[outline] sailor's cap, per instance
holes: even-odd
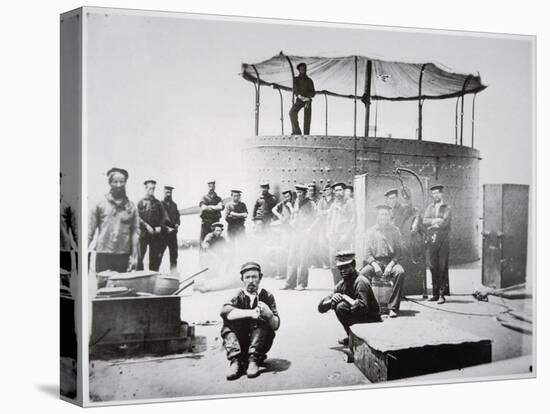
[[[338,182],[333,184],[332,183],[332,188],[334,189],[339,186],[343,188],[341,189],[345,189],[346,188],[346,184],[342,182]]]
[[[115,167],[113,167],[107,171],[106,175],[109,176],[113,173],[117,173],[116,172],[120,173],[125,176],[126,179],[128,179],[129,175],[127,170],[121,168]]]
[[[257,271],[261,272],[261,267],[258,263],[251,261],[250,262],[246,262],[241,266],[240,273],[241,275],[247,271],[250,270],[259,270]]]
[[[345,251],[339,251],[336,255],[336,266],[338,267],[347,265],[352,263],[355,259],[355,253],[352,251],[349,250]]]

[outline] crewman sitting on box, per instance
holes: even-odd
[[[350,326],[359,323],[381,322],[380,312],[380,308],[367,278],[358,274],[356,268],[355,253],[350,251],[341,251],[336,256],[336,265],[343,279],[334,287],[334,293],[326,297],[319,303],[318,307],[319,313],[325,313],[331,309],[335,311],[336,316],[343,326],[347,335],[348,336],[338,341],[341,345],[348,346],[349,340]]]
[[[402,240],[399,228],[391,223],[391,207],[385,204],[377,205],[377,221],[375,225],[366,230],[366,246],[364,266],[359,273],[368,278],[370,282],[374,278],[391,281],[393,285],[393,289],[388,304],[389,316],[393,318],[397,316],[400,305],[405,275],[405,271],[399,263],[402,251]]]
[[[275,335],[275,331],[279,328],[280,322],[274,296],[266,290],[259,287],[262,276],[261,266],[255,262],[246,262],[241,267],[240,273],[243,286],[230,300],[223,305],[220,315],[223,321],[221,335],[226,353],[231,365],[226,379],[231,380],[238,379],[246,370],[247,378],[255,378],[260,374],[259,366],[266,359],[266,355],[272,345]]]

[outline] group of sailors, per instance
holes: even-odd
[[[227,237],[233,250],[240,249],[243,254],[251,249],[269,274],[286,281],[281,290],[307,290],[309,269],[313,267],[330,267],[335,285],[343,279],[336,263],[337,252],[360,250],[364,259],[358,266],[359,273],[370,280],[378,278],[392,280],[393,292],[389,302],[390,316],[397,316],[407,267],[415,254],[423,255],[427,244],[428,261],[432,276],[433,295],[431,300],[443,303],[448,292],[448,264],[451,209],[443,200],[443,185],[431,186],[433,200],[423,213],[412,206],[410,192],[404,185],[400,197],[398,188],[386,190],[384,203],[377,206],[376,224],[367,230],[360,244],[356,246],[356,213],[352,187],[342,182],[325,185],[318,197],[315,184],[298,184],[282,191],[280,200],[270,192],[270,183],[261,183],[259,196],[252,207],[253,230],[249,235],[245,228],[249,213],[246,204],[241,201],[242,190],[231,190],[231,200],[226,204],[216,192],[216,182],[212,180],[208,184],[208,191],[199,202],[201,223],[200,240],[200,253],[217,261],[225,260],[222,249],[227,248]],[[165,185],[163,200],[155,198],[157,182],[151,178],[144,182],[144,196],[136,205],[126,196],[126,184],[130,174],[123,168],[112,168],[106,173],[110,190],[99,203],[92,207],[89,220],[88,241],[91,250],[96,251],[95,268],[97,273],[107,269],[121,272],[144,269],[144,258],[147,253],[149,270],[158,271],[165,251],[169,252],[171,270],[177,273],[178,245],[177,233],[181,222],[178,207],[172,198],[174,187]],[[272,259],[276,250],[277,261]]]
[[[318,198],[316,185],[312,183],[308,185],[298,184],[292,189],[282,190],[280,201],[271,193],[269,183],[261,183],[260,193],[251,210],[252,232],[245,232],[245,224],[249,213],[247,207],[241,200],[242,191],[238,190],[231,190],[231,200],[226,206],[215,190],[216,183],[212,181],[208,183],[209,191],[200,201],[201,217],[201,248],[206,255],[212,252],[219,258],[221,254],[215,250],[228,248],[223,233],[226,225],[226,236],[241,250],[250,249],[256,258],[263,263],[265,272],[277,278],[286,280],[283,290],[305,290],[308,285],[308,272],[311,267],[331,267],[335,283],[341,278],[333,260],[335,253],[339,250],[352,248],[355,235],[355,226],[356,218],[352,187],[342,183],[326,184]],[[226,224],[222,223],[222,215]]]
[[[144,189],[145,195],[138,201],[137,205],[129,199],[126,193],[126,185],[130,175],[127,170],[115,167],[110,169],[107,173],[108,184],[110,188],[102,200],[92,207],[88,223],[88,241],[89,249],[96,252],[94,267],[97,273],[107,270],[119,272],[125,272],[133,270],[144,270],[144,257],[148,254],[148,265],[150,270],[158,271],[160,267],[164,253],[168,248],[171,271],[177,272],[178,245],[177,234],[180,223],[180,215],[177,205],[172,198],[174,187],[165,185],[163,201],[155,197],[157,181],[151,179],[144,181]]]

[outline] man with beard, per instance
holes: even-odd
[[[298,120],[298,112],[304,107],[304,135],[309,135],[310,131],[311,117],[312,99],[315,95],[315,89],[313,81],[307,75],[307,65],[303,62],[296,65],[300,75],[293,78],[293,93],[296,97],[296,100],[291,108],[289,112],[292,128],[292,135],[302,135]]]
[[[433,294],[429,301],[435,301],[439,304],[445,303],[445,299],[444,295],[449,294],[449,276],[448,271],[449,243],[451,227],[451,207],[443,200],[443,185],[435,185],[430,188],[433,200],[433,203],[428,206],[424,215],[424,224],[426,228],[428,244],[428,249],[429,265],[432,278]]]
[[[366,231],[366,245],[364,268],[359,272],[371,281],[374,277],[389,280],[393,283],[392,293],[388,302],[389,317],[397,317],[401,300],[405,274],[403,268],[399,263],[402,253],[402,244],[401,233],[397,227],[391,223],[391,208],[385,204],[377,206],[377,223]]]
[[[97,230],[97,238],[95,247],[96,253],[96,263],[95,268],[97,273],[107,270],[119,272],[125,272],[136,268],[139,255],[139,238],[140,224],[138,212],[135,205],[126,197],[126,185],[128,177],[128,172],[120,168],[112,168],[107,173],[110,191],[105,195],[105,199],[101,201],[92,208],[90,214],[88,233],[88,245],[90,245]]]
[[[160,253],[161,259],[166,248],[168,246],[171,272],[173,274],[177,273],[178,244],[177,237],[178,230],[181,223],[179,211],[177,205],[172,198],[174,187],[170,186],[164,186],[164,199],[162,203],[167,215],[169,221],[166,226],[166,231],[163,237],[163,245]]]
[[[250,379],[260,375],[259,366],[266,359],[266,355],[272,346],[276,331],[280,325],[280,320],[273,295],[264,289],[259,289],[262,276],[261,266],[255,262],[246,262],[241,267],[240,273],[243,286],[230,300],[223,305],[220,315],[223,321],[223,326],[221,332],[223,343],[230,365],[227,380],[234,380],[238,378],[245,372]]]
[[[137,207],[140,219],[140,258],[138,264],[138,270],[144,270],[144,265],[143,260],[148,249],[149,251],[149,270],[158,271],[160,267],[162,257],[163,241],[163,233],[169,220],[163,205],[154,195],[157,184],[155,180],[149,179],[144,182],[145,190],[146,194],[138,203]]]
[[[334,200],[328,212],[327,223],[327,235],[328,241],[330,266],[335,286],[341,279],[341,274],[335,265],[335,257],[337,252],[343,250],[349,250],[353,248],[353,243],[355,227],[355,209],[353,201],[345,198],[345,191],[346,185],[342,182],[333,184],[332,188],[334,195]]]
[[[241,196],[242,192],[239,190],[231,190],[232,201],[230,201],[226,207],[225,219],[227,223],[227,233],[230,239],[235,239],[244,233],[245,229],[245,221],[248,216],[248,211],[246,205],[241,200]]]
[[[278,203],[276,199],[269,191],[270,187],[269,183],[264,183],[260,185],[261,193],[254,206],[253,211],[253,219],[256,223],[260,220],[264,227],[269,226],[273,218],[273,214],[272,210],[274,206]]]
[[[217,194],[215,190],[216,186],[216,181],[209,181],[208,183],[209,191],[201,200],[199,204],[200,210],[200,217],[202,221],[200,237],[200,243],[202,243],[206,235],[212,231],[212,224],[218,222],[221,217],[221,212],[224,208],[223,201]]]
[[[346,332],[346,337],[338,341],[341,345],[348,346],[349,340],[350,326],[359,323],[381,322],[380,312],[380,308],[368,280],[363,276],[358,274],[356,268],[355,253],[351,251],[340,251],[336,256],[336,265],[341,275],[342,279],[334,288],[334,293],[324,298],[318,305],[318,312],[325,313],[332,309],[335,311],[336,316]]]
[[[286,284],[281,290],[286,290],[295,289],[299,291],[306,290],[308,283],[308,273],[311,262],[311,243],[310,239],[315,216],[315,207],[312,201],[306,196],[307,186],[299,184],[295,186],[297,197],[293,205],[291,219],[290,223],[291,227],[291,238],[288,255]]]

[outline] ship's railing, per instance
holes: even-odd
[[[377,136],[378,118],[378,105],[375,103],[374,128],[371,127],[371,107],[372,103],[370,86],[371,84],[370,80],[372,76],[372,63],[369,59],[366,69],[367,71],[366,76],[367,80],[363,97],[360,100],[364,103],[365,109],[365,127],[363,136],[367,138],[371,136],[371,130]],[[455,145],[464,146],[464,98],[468,84],[472,78],[472,75],[468,75],[464,81],[462,88],[462,94],[456,98],[455,113]],[[423,107],[425,99],[422,94],[422,80],[424,71],[426,64],[423,64],[420,71],[418,82],[418,111],[416,137],[420,142],[423,138]],[[253,82],[255,89],[255,123],[254,130],[257,137],[259,133],[260,93],[261,81],[259,73],[255,65],[251,65],[255,72],[257,81]],[[355,91],[353,99],[354,105],[353,137],[357,137],[357,57],[355,57]],[[284,125],[284,105],[282,92],[280,88],[275,85],[272,88],[278,91],[280,99],[280,113],[281,135],[285,136]],[[471,147],[474,148],[475,110],[475,102],[477,94],[473,92],[471,118]],[[317,91],[317,94],[324,95],[325,107],[325,136],[328,136],[328,116],[329,110],[328,91]],[[291,75],[293,79],[295,75],[294,69],[290,61],[287,56]],[[291,103],[294,104],[295,96],[293,92]]]

